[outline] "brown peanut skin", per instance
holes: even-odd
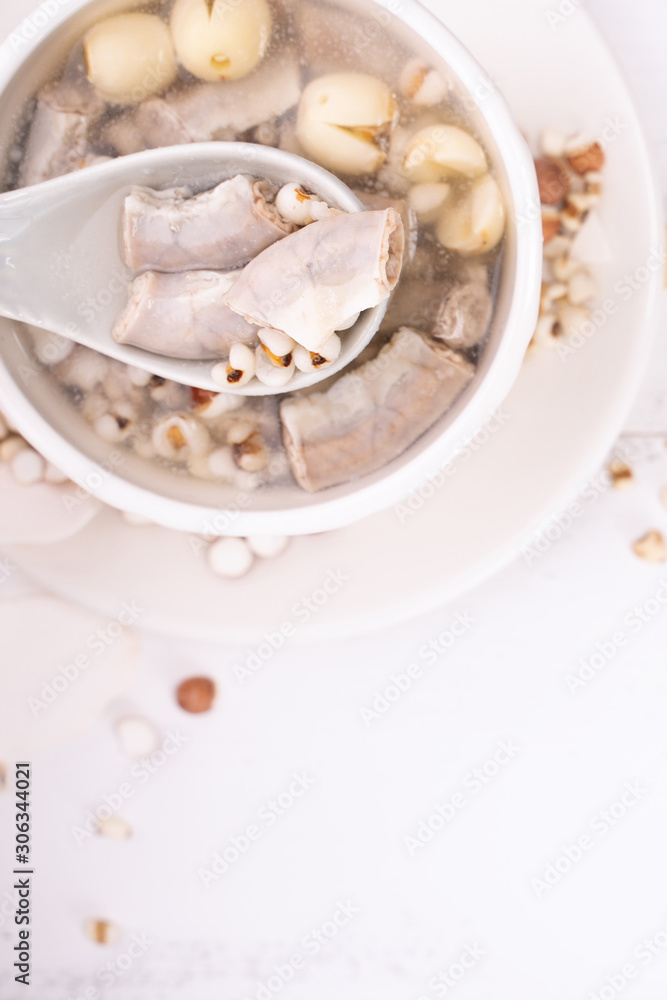
[[[178,687],[176,693],[178,703],[183,710],[195,714],[206,712],[211,709],[215,696],[216,690],[214,682],[208,677],[191,677],[182,682]]]
[[[577,174],[582,175],[591,172],[600,172],[604,166],[605,160],[605,155],[603,150],[599,143],[595,142],[589,146],[575,151],[568,154],[566,158],[569,165]]]
[[[545,157],[535,161],[535,166],[537,177],[541,203],[547,205],[556,206],[561,204],[569,192],[571,187],[570,177],[564,164],[556,159]]]

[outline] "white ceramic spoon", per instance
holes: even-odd
[[[177,382],[218,392],[224,390],[211,378],[211,367],[221,359],[198,361],[175,359],[115,342],[110,331],[126,304],[133,275],[121,258],[120,222],[123,200],[133,186],[142,185],[157,189],[184,185],[200,192],[242,172],[281,184],[295,182],[321,197],[328,205],[349,212],[363,211],[362,203],[343,182],[324,169],[300,157],[272,147],[249,143],[213,142],[156,149],[124,157],[0,196],[0,315],[51,331],[119,360]],[[363,312],[356,324],[344,334],[341,353],[335,362],[316,373],[296,373],[287,387],[267,387],[255,379],[230,391],[250,395],[262,395],[295,390],[314,384],[346,366],[369,342],[379,326],[386,307],[385,303]]]

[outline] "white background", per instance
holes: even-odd
[[[136,833],[128,845],[97,841],[74,849],[70,830],[129,770],[115,750],[108,719],[75,747],[36,761],[35,798],[42,817],[35,939],[38,988],[14,990],[0,968],[0,1000],[29,995],[41,1000],[72,1000],[96,982],[96,969],[125,949],[133,933],[148,932],[152,945],[105,995],[120,1000],[240,1000],[249,982],[265,982],[275,964],[302,950],[301,937],[334,914],[338,900],[351,898],[360,911],[280,994],[288,1000],[435,997],[428,980],[454,963],[466,945],[478,944],[487,954],[451,992],[462,1000],[569,999],[622,995],[635,1000],[664,1000],[667,989],[667,871],[667,615],[662,611],[638,628],[632,610],[667,591],[667,567],[642,564],[631,552],[632,541],[652,527],[667,533],[667,512],[657,497],[667,480],[667,356],[662,335],[650,373],[628,424],[623,446],[631,454],[636,483],[627,492],[605,491],[546,553],[532,561],[522,558],[457,603],[381,635],[278,653],[260,676],[241,687],[230,670],[242,651],[146,637],[146,670],[129,703],[188,736],[186,747],[124,810]],[[591,0],[586,4],[617,53],[637,98],[667,192],[667,7],[657,0]],[[254,820],[262,803],[288,787],[292,770],[308,770],[316,784],[205,894],[195,878],[196,869]],[[457,615],[469,615],[475,623],[384,717],[365,725],[359,710],[420,656],[420,648],[448,628]],[[194,672],[207,672],[220,682],[220,708],[206,719],[185,718],[171,703],[173,681]],[[462,788],[466,804],[415,858],[402,838]],[[92,914],[117,920],[126,936],[106,952],[82,939],[81,921]],[[566,678],[622,630],[629,640],[574,694]],[[521,748],[475,796],[465,775],[491,758],[502,740]],[[535,882],[583,835],[591,846],[552,889],[540,889]],[[642,789],[640,797],[606,833],[599,813],[619,802],[628,782]],[[2,6],[0,32],[5,35],[33,5],[28,2]],[[635,950],[654,937],[665,943],[649,961]],[[631,981],[620,970],[630,961],[638,972]],[[428,899],[427,920],[414,907]]]

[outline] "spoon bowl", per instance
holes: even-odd
[[[123,362],[180,383],[207,390],[255,396],[290,392],[315,384],[345,367],[366,347],[378,329],[386,309],[386,302],[364,311],[354,325],[342,335],[342,350],[336,361],[315,372],[295,372],[288,386],[270,387],[256,380],[227,390],[212,378],[211,370],[222,359],[200,360],[175,359],[114,341],[111,330],[127,302],[129,288],[134,276],[121,257],[120,219],[124,199],[135,185],[158,189],[184,185],[196,195],[240,173],[264,178],[278,185],[295,182],[318,196],[331,206],[346,212],[363,211],[363,204],[345,183],[323,168],[299,156],[264,145],[235,142],[210,142],[149,150],[85,168],[77,172],[0,196],[0,315],[50,331]]]

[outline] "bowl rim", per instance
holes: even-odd
[[[512,336],[501,335],[491,363],[470,398],[438,438],[384,477],[330,500],[313,493],[312,503],[291,509],[236,510],[224,520],[223,534],[245,536],[255,534],[309,534],[341,527],[397,503],[454,457],[502,404],[518,375],[538,316],[542,267],[542,234],[540,200],[532,155],[501,92],[463,43],[433,14],[417,0],[402,0],[397,10],[391,11],[395,4],[372,0],[370,4],[396,17],[424,39],[444,59],[472,100],[494,143],[511,203],[510,217],[515,223],[515,256],[513,277],[504,329],[512,331]],[[3,407],[8,417],[44,455],[82,487],[100,465],[58,433],[34,406],[0,356],[0,387]],[[95,490],[96,497],[114,507],[138,514],[165,526],[192,533],[202,533],[228,509],[185,502],[151,491],[110,471]],[[34,27],[30,14],[0,46],[0,95],[35,51],[58,27],[96,0],[56,0],[62,6],[50,16],[40,7],[47,21],[27,40],[20,32],[27,23]]]

